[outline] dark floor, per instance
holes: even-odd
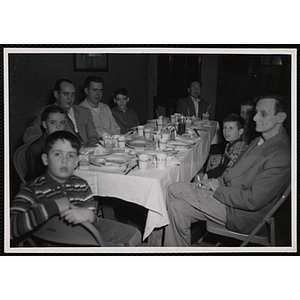
[[[137,228],[143,233],[143,227],[144,229],[147,215],[147,210],[141,206],[114,198],[101,198],[100,202],[103,206],[102,210],[105,218],[116,220],[120,222],[128,224]],[[276,213],[275,218],[276,246],[291,246],[291,209],[290,196]],[[203,222],[198,222],[192,225],[192,245],[195,247],[211,247],[217,245],[222,246],[235,247],[239,246],[241,242],[233,239],[226,238],[212,234],[207,234],[201,244],[199,246],[198,240],[206,234],[205,223]],[[147,246],[147,240],[142,244]],[[252,244],[251,244],[248,246],[257,246]]]

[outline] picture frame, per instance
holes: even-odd
[[[98,53],[81,53],[77,54],[74,54],[74,71],[108,71],[108,54]]]

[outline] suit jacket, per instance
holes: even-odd
[[[243,233],[250,233],[262,219],[275,203],[291,180],[291,159],[290,140],[284,128],[282,131],[272,138],[266,141],[257,148],[257,143],[260,138],[256,138],[239,158],[233,167],[227,169],[219,179],[222,185],[214,192],[214,197],[226,205],[226,225],[228,229]]]
[[[185,116],[196,116],[195,106],[191,96],[187,96],[189,97],[179,99],[177,105],[177,112],[182,114]],[[201,100],[198,105],[198,117],[201,117],[203,112],[204,113],[206,112],[208,107],[209,107],[209,103],[206,101],[202,99]]]
[[[94,122],[93,124],[91,112],[87,108],[81,107],[77,105],[73,105],[74,115],[80,136],[86,146],[95,146],[99,141],[99,136],[95,129]],[[42,135],[41,120],[42,111],[46,108],[44,107],[35,112],[34,118],[29,127],[27,127],[23,135],[23,139],[24,143],[32,142],[37,139]],[[64,130],[69,131],[74,133],[69,124],[67,123]]]

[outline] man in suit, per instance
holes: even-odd
[[[62,108],[67,112],[67,123],[65,126],[65,130],[73,133],[78,136],[84,146],[95,146],[99,140],[99,136],[94,126],[91,113],[88,109],[74,104],[76,91],[75,84],[71,81],[67,79],[60,79],[56,81],[54,91],[54,96],[56,99],[55,105],[57,105]],[[46,108],[44,107],[35,112],[34,118],[29,127],[28,126],[23,135],[23,139],[24,143],[28,143],[34,141],[42,135],[41,120],[42,111]]]
[[[281,96],[271,95],[258,98],[256,102],[256,113],[254,117],[256,124],[256,131],[260,132],[261,136],[256,138],[239,158],[233,167],[226,169],[222,176],[216,179],[211,179],[197,183],[176,183],[169,186],[167,203],[170,223],[166,228],[164,246],[191,246],[190,223],[207,218],[227,227],[228,229],[242,233],[250,233],[275,203],[285,188],[290,183],[291,161],[290,140],[283,125],[288,113],[288,105]],[[265,234],[265,229],[259,234]]]
[[[188,88],[189,96],[185,98],[179,99],[177,105],[177,111],[185,116],[190,116],[201,117],[203,113],[207,112],[207,110],[209,107],[209,103],[199,97],[201,96],[202,83],[196,80],[191,82],[189,87]]]

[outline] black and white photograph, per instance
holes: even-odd
[[[4,208],[5,212],[4,252],[9,253],[170,253],[296,253],[296,115],[297,107],[296,84],[296,49],[280,47],[242,47],[238,48],[214,47],[118,47],[74,48],[4,47],[5,188]]]

